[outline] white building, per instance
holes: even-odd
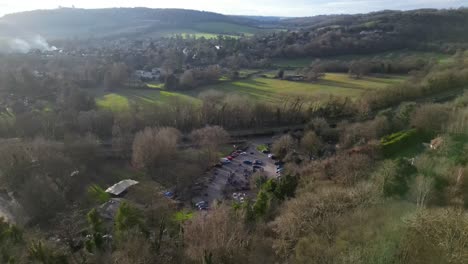
[[[150,71],[140,70],[136,70],[134,73],[135,77],[146,80],[157,80],[160,78],[161,74],[161,70],[158,68],[154,68]]]

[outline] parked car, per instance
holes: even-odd
[[[247,165],[252,165],[253,164],[252,161],[246,160],[242,162]]]
[[[195,204],[195,206],[200,210],[207,210],[208,208],[208,202],[206,201],[201,201]]]
[[[279,166],[285,165],[284,164],[284,162],[280,161],[278,161],[274,163],[274,165]]]
[[[263,162],[259,160],[255,160],[254,163],[256,165],[263,165]]]
[[[235,158],[231,156],[230,156],[225,157],[230,161],[231,161]]]
[[[167,198],[171,199],[175,198],[175,196],[174,192],[169,191],[165,191],[167,192],[164,192],[164,196]]]
[[[232,196],[233,199],[236,200],[243,200],[246,195],[245,193],[233,193]]]
[[[253,169],[256,170],[264,171],[264,168],[260,166],[256,165],[255,166],[254,164]]]
[[[270,152],[269,150],[263,150],[262,153],[267,154],[271,153]]]
[[[242,152],[239,154],[244,155],[248,155],[248,153],[246,152]]]
[[[234,152],[229,156],[232,156],[234,158],[239,156],[240,155],[236,152]]]

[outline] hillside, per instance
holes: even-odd
[[[38,10],[7,15],[0,19],[0,23],[15,25],[23,30],[40,34],[48,39],[54,39],[76,37],[80,38],[95,37],[107,37],[130,36],[134,37],[155,36],[159,33],[164,34],[171,32],[184,33],[182,32],[197,33],[230,34],[251,33],[257,31],[257,21],[246,17],[225,16],[217,13],[189,10],[175,9],[124,8],[92,9],[60,8],[52,10]],[[219,22],[220,26],[216,26]]]
[[[369,32],[374,31],[389,32],[406,37],[428,40],[463,41],[468,40],[467,34],[468,30],[468,9],[464,8],[449,10],[425,9],[406,11],[398,11],[388,10],[366,14],[348,15],[324,15],[311,17],[287,19],[280,21],[282,25],[289,28],[304,29],[308,31],[323,31],[331,28],[342,30],[346,32]]]
[[[433,51],[453,54],[458,50],[467,48],[468,38],[468,9],[445,10],[425,9],[407,11],[384,11],[365,14],[320,16],[288,19],[280,20],[277,27],[289,29],[287,31],[275,32],[265,36],[258,37],[255,43],[262,43],[265,51],[273,57],[291,58],[318,57],[371,54],[406,49],[422,51]]]
[[[218,34],[229,35],[249,35],[270,31],[274,29],[282,29],[283,36],[278,37],[276,31],[271,33],[269,46],[278,44],[280,49],[294,44],[293,52],[286,50],[287,54],[293,53],[297,45],[308,46],[321,52],[323,44],[329,44],[327,49],[334,49],[335,44],[354,45],[355,52],[367,51],[370,46],[375,52],[384,51],[394,48],[403,48],[414,47],[415,43],[434,46],[439,44],[433,42],[460,43],[468,41],[468,9],[447,10],[425,9],[406,11],[384,11],[353,15],[325,15],[297,18],[262,17],[254,16],[230,16],[209,12],[179,9],[121,8],[94,9],[61,8],[52,10],[38,10],[7,15],[0,19],[0,25],[13,25],[22,31],[37,33],[50,40],[68,38],[114,38],[125,37],[134,39],[139,38],[170,36],[174,34],[214,35]],[[364,45],[352,44],[358,42]],[[284,36],[287,32],[292,35]]]

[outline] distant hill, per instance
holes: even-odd
[[[208,37],[212,37],[218,34],[229,35],[251,35],[257,33],[274,31],[273,35],[277,34],[277,29],[295,31],[302,33],[297,36],[290,37],[283,46],[294,44],[306,45],[327,35],[331,39],[321,42],[326,43],[338,37],[349,36],[354,42],[381,36],[384,42],[397,48],[405,47],[404,42],[412,41],[423,42],[427,41],[460,42],[468,42],[468,9],[447,10],[425,9],[406,11],[395,11],[389,10],[365,14],[349,15],[323,15],[311,17],[291,18],[248,16],[231,16],[210,12],[179,9],[121,8],[94,9],[60,8],[52,10],[38,10],[7,15],[0,19],[0,34],[2,29],[11,31],[12,25],[20,31],[42,36],[49,40],[68,38],[117,38],[122,37],[138,39],[139,38],[167,36],[178,34],[190,34]],[[393,43],[385,42],[388,38]],[[330,34],[337,36],[332,38]]]
[[[376,31],[391,32],[410,39],[415,39],[433,41],[461,41],[463,42],[468,41],[468,8],[442,10],[434,9],[423,9],[407,11],[401,11],[387,10],[365,14],[349,15],[325,15],[309,17],[286,19],[279,22],[283,26],[292,29],[298,29],[310,31],[314,31],[327,30],[331,28],[348,32],[367,32]]]
[[[0,19],[0,23],[11,24],[25,31],[37,33],[49,39],[72,38],[133,36],[133,37],[158,36],[173,33],[195,33],[230,34],[254,33],[258,30],[259,20],[246,17],[234,16],[228,16],[216,13],[190,10],[176,9],[123,8],[92,9],[61,8],[52,10],[38,10],[7,15]]]

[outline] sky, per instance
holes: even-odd
[[[180,8],[200,10],[216,12],[226,14],[250,15],[292,17],[305,16],[310,16],[322,14],[345,14],[364,13],[386,9],[399,10],[406,10],[422,8],[451,8],[468,7],[468,0],[0,0],[0,16],[10,13],[39,9],[52,9],[61,6],[65,7],[88,8],[125,7],[175,8]]]

